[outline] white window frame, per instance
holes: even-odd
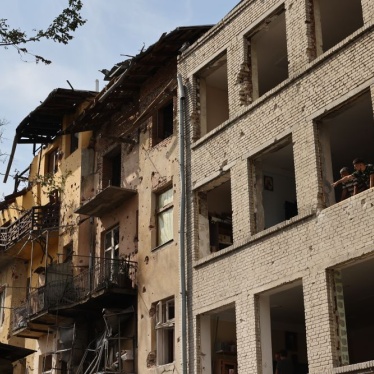
[[[156,214],[157,236],[157,246],[162,245],[172,240],[173,240],[173,200],[174,198],[172,185],[170,188],[166,189],[161,192],[156,194]]]
[[[155,327],[156,333],[156,362],[157,366],[165,365],[174,362],[175,356],[175,302],[174,298],[160,301],[156,304],[156,323]],[[168,351],[171,343],[173,347],[172,352]],[[172,357],[170,360],[170,355]],[[172,342],[169,340],[172,339]]]
[[[104,233],[104,261],[106,262],[105,267],[107,276],[110,276],[110,280],[113,281],[117,279],[119,269],[118,267],[119,251],[120,229],[118,224],[110,230],[108,230]],[[107,246],[107,237],[110,236],[110,245]]]

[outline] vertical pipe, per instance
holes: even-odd
[[[179,73],[177,77],[178,86],[179,108],[179,157],[180,179],[180,203],[179,236],[180,258],[180,280],[181,302],[181,330],[182,352],[182,358],[181,362],[182,366],[182,373],[187,374],[187,348],[186,333],[187,329],[186,312],[186,296],[185,251],[185,175],[185,141],[184,134],[185,130],[184,126],[185,110],[185,93],[182,78]]]

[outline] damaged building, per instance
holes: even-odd
[[[331,183],[340,178],[339,170],[346,165],[353,172],[352,160],[358,156],[373,164],[374,46],[373,39],[374,3],[369,0],[272,0],[268,1],[242,1],[196,43],[183,53],[179,61],[179,70],[186,88],[187,145],[189,164],[187,190],[191,199],[188,208],[188,289],[194,291],[188,294],[190,373],[252,373],[271,374],[275,368],[275,353],[286,349],[297,374],[346,373],[374,373],[374,347],[373,343],[374,281],[372,269],[374,262],[374,236],[370,229],[374,216],[374,190],[369,189],[341,201],[341,190],[332,188]]]
[[[1,252],[4,267],[18,275],[2,282],[9,310],[5,309],[8,332],[2,339],[9,346],[16,338],[20,353],[28,356],[20,361],[17,373],[35,372],[46,373],[123,373],[177,371],[181,364],[181,324],[180,262],[178,224],[180,191],[177,130],[179,103],[177,96],[177,58],[182,47],[193,43],[211,26],[179,27],[162,35],[158,41],[131,59],[118,63],[110,70],[103,70],[108,84],[100,93],[60,88],[52,91],[46,100],[23,120],[17,129],[6,178],[17,146],[25,143],[32,144],[34,156],[29,169],[15,176],[15,191],[2,202]],[[29,349],[23,353],[21,346]]]
[[[373,164],[374,118],[374,4],[372,0],[243,0],[215,26],[180,27],[164,35],[139,54],[102,71],[108,84],[101,92],[57,89],[18,125],[6,179],[16,147],[26,143],[34,145],[29,168],[15,176],[15,191],[0,203],[0,370],[22,374],[34,372],[56,374],[133,373],[274,374],[278,352],[285,349],[296,374],[374,373],[373,319],[374,307],[374,236],[370,229],[374,216],[373,187],[343,199],[341,186],[331,187],[343,166],[353,171],[352,159],[359,157]]]

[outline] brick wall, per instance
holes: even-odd
[[[330,312],[329,291],[326,269],[360,257],[374,254],[373,237],[370,227],[374,217],[374,192],[370,190],[323,210],[322,187],[318,141],[314,120],[326,110],[343,103],[348,97],[370,88],[373,102],[374,80],[373,5],[371,1],[362,0],[365,26],[314,60],[312,27],[310,23],[310,2],[302,0],[292,1],[285,0],[289,78],[253,102],[243,106],[238,83],[238,74],[246,60],[246,48],[243,36],[283,3],[275,1],[243,1],[219,23],[179,58],[179,70],[186,82],[188,129],[191,163],[188,173],[189,192],[193,198],[189,212],[188,241],[189,322],[192,326],[190,340],[190,372],[203,372],[200,366],[198,316],[234,301],[236,313],[239,373],[262,373],[255,302],[256,296],[269,289],[300,279],[303,285],[309,374],[331,373],[337,360]],[[292,136],[298,210],[298,215],[291,220],[259,233],[253,231],[253,200],[249,185],[250,176],[249,161],[270,145],[288,135]],[[233,212],[234,246],[199,259],[197,187],[215,177],[224,164],[230,165]],[[220,52],[226,49],[228,61],[229,120],[198,140],[198,89],[194,75]],[[364,228],[362,232],[357,232],[357,226]]]

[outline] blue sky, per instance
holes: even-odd
[[[99,78],[100,90],[104,87],[103,75],[98,71],[104,68],[110,69],[115,63],[126,59],[123,55],[136,55],[143,46],[147,47],[157,41],[163,32],[169,32],[179,26],[204,25],[218,23],[240,0],[84,0],[83,18],[87,19],[87,23],[74,34],[74,38],[67,46],[46,41],[26,46],[30,51],[53,61],[51,65],[37,64],[30,58],[21,58],[13,47],[0,49],[0,118],[6,121],[0,146],[0,152],[9,154],[16,128],[21,121],[43,101],[54,88],[69,88],[67,80],[77,89],[95,90],[95,80]],[[67,4],[67,0],[1,0],[1,18],[6,18],[11,27],[23,29],[31,34],[31,30],[45,28],[49,23]],[[11,170],[12,176],[15,170],[22,171],[27,168],[32,158],[31,146],[18,145]],[[0,164],[0,199],[13,192],[14,183],[12,178],[8,178],[8,183],[4,184],[3,179],[8,160],[3,158]]]

